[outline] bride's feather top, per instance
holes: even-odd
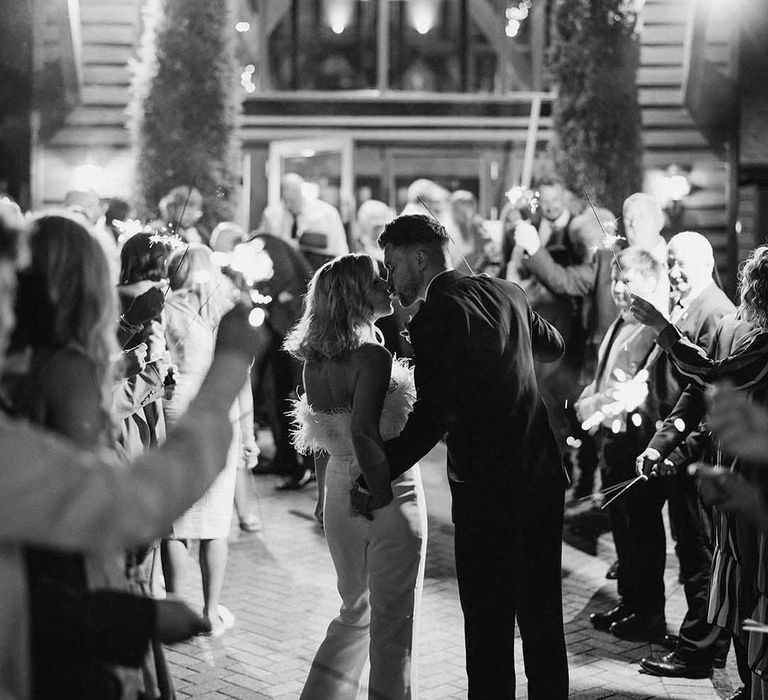
[[[330,411],[315,411],[308,401],[305,393],[292,403],[292,407],[288,414],[292,424],[291,439],[297,451],[304,454],[345,450],[352,454],[351,431],[351,407],[343,408]],[[416,393],[412,370],[405,360],[393,360],[390,383],[383,405],[379,426],[382,439],[386,440],[397,436],[403,429],[416,398]]]

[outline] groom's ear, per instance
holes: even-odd
[[[423,270],[427,266],[429,259],[429,252],[422,248],[418,248],[415,252],[415,257],[418,269]]]

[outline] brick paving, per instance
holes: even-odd
[[[312,658],[339,604],[334,574],[321,530],[312,517],[316,492],[314,484],[299,492],[275,492],[275,477],[262,476],[256,480],[264,528],[256,534],[241,534],[233,522],[228,568],[222,601],[236,616],[236,625],[219,638],[200,637],[167,650],[179,698],[208,700],[229,698],[291,700],[298,698]],[[712,680],[662,679],[639,673],[637,660],[661,648],[618,640],[590,627],[588,613],[612,605],[616,584],[603,578],[615,552],[604,515],[590,511],[567,518],[563,552],[563,594],[572,697],[586,700],[666,698],[685,699],[725,698],[739,685],[732,653],[724,670],[716,670]],[[424,700],[452,700],[466,697],[462,622],[453,562],[450,499],[444,475],[444,453],[439,445],[422,463],[429,515],[429,543],[424,595],[420,623],[418,658],[420,697]],[[668,630],[675,632],[684,613],[683,591],[677,580],[677,561],[670,553],[666,572]],[[190,565],[184,595],[192,604],[202,605],[198,567]],[[517,698],[527,697],[521,650],[518,643],[515,662],[519,672]]]

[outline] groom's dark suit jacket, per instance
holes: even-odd
[[[417,402],[401,435],[385,444],[393,475],[399,474],[419,460],[445,435],[448,452],[448,469],[451,482],[455,522],[500,523],[513,516],[508,497],[526,490],[521,487],[551,484],[561,489],[566,484],[559,453],[537,385],[533,361],[555,361],[563,354],[564,342],[558,331],[530,309],[524,293],[517,284],[485,276],[469,277],[452,270],[434,277],[421,308],[410,323],[409,331],[414,353]]]

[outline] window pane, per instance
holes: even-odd
[[[377,0],[299,0],[295,4],[291,2],[282,3],[285,10],[271,29],[269,17],[266,23],[270,87],[277,90],[348,90],[374,88],[376,81],[376,52]]]
[[[509,2],[502,0],[390,0],[390,86],[394,89],[425,92],[492,92],[496,90],[531,90],[533,79],[531,42],[535,33],[531,29],[533,13],[528,12],[532,1]],[[507,12],[512,7],[516,24],[506,32]],[[542,21],[540,12],[535,21]]]

